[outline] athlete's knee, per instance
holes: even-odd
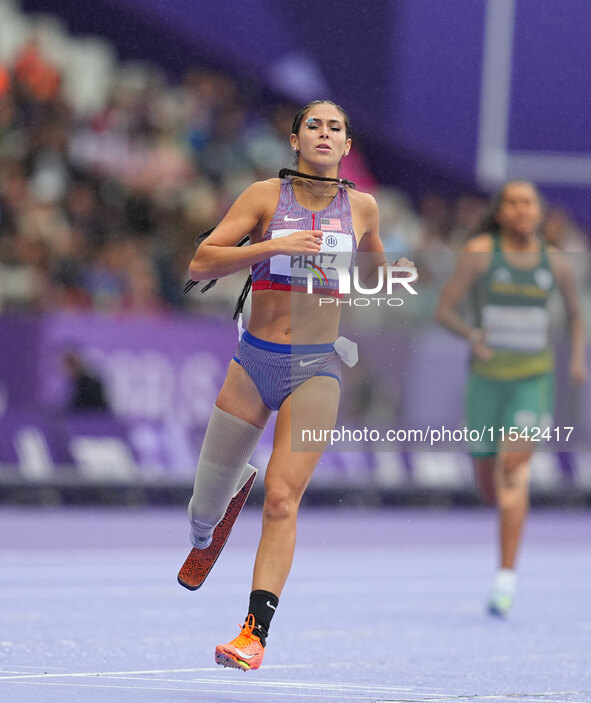
[[[476,483],[483,501],[487,504],[494,505],[497,499],[494,477],[494,458],[475,458],[474,462],[475,466]]]
[[[499,483],[506,488],[518,488],[528,484],[529,476],[529,455],[525,453],[508,453],[501,456],[497,474]]]
[[[524,466],[527,471],[531,452],[517,451],[519,452],[508,452],[501,455],[502,464],[504,472],[508,474],[515,473],[520,474],[524,472]]]
[[[501,460],[497,472],[497,499],[498,505],[501,510],[510,510],[518,505],[522,505],[527,501],[529,480],[529,467],[527,459],[522,458],[519,462],[515,461],[515,456],[508,461],[504,461],[509,455],[505,455]]]
[[[263,514],[266,519],[274,521],[285,520],[293,517],[297,512],[297,502],[288,490],[284,489],[273,488],[267,491],[264,501]]]

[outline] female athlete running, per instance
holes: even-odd
[[[290,141],[297,158],[297,169],[306,177],[274,178],[251,185],[236,201],[210,236],[200,245],[189,268],[192,280],[222,277],[250,266],[253,287],[251,316],[214,407],[201,450],[193,496],[189,506],[193,543],[197,548],[209,546],[214,526],[221,520],[230,500],[251,470],[247,463],[273,410],[277,412],[273,449],[266,471],[262,531],[255,562],[248,614],[240,635],[227,644],[216,647],[216,663],[245,670],[260,668],[269,627],[292,564],[296,534],[296,520],[300,501],[325,446],[318,443],[309,451],[292,451],[292,433],[301,427],[333,429],[340,395],[340,361],[333,345],[338,336],[339,306],[319,306],[319,296],[337,288],[331,263],[351,270],[358,252],[366,252],[371,260],[364,273],[371,279],[385,262],[378,230],[378,210],[373,196],[357,192],[338,179],[339,164],[351,147],[350,121],[342,108],[329,101],[316,101],[302,108],[295,116]],[[315,271],[313,295],[307,294],[306,282],[311,269]],[[251,245],[240,248],[234,246],[248,234]],[[405,258],[398,265],[413,266]]]
[[[554,360],[548,337],[548,313],[545,305],[555,284],[562,293],[570,323],[571,355],[569,372],[573,382],[582,383],[587,378],[584,333],[573,272],[565,256],[540,242],[538,232],[542,217],[542,204],[537,190],[531,182],[513,181],[507,183],[493,202],[492,212],[480,234],[469,241],[462,251],[455,271],[442,292],[437,312],[437,319],[451,331],[469,340],[472,350],[466,403],[468,429],[486,429],[485,437],[494,439],[472,449],[478,486],[485,499],[498,505],[500,520],[500,565],[488,604],[489,613],[503,617],[507,615],[513,603],[516,582],[515,565],[529,503],[529,473],[533,444],[527,441],[506,441],[511,427],[524,436],[530,430],[532,435],[549,427],[553,410]],[[469,326],[455,309],[471,290],[474,294],[476,326]]]

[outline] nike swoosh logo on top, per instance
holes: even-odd
[[[288,216],[284,216],[284,220],[287,221],[299,221],[304,219],[303,217],[297,218],[292,218]]]
[[[241,650],[235,647],[235,651],[238,656],[243,659],[247,660],[252,659],[255,655],[256,657],[256,653],[249,655],[245,653]]]
[[[276,611],[276,607],[271,604],[269,600],[268,600],[266,604],[267,606],[275,611]]]
[[[304,367],[319,361],[321,360],[321,358],[317,358],[312,360],[304,362],[303,360],[300,360],[299,365],[302,367]]]

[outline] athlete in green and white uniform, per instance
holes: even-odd
[[[554,357],[549,344],[547,300],[555,285],[563,295],[570,323],[571,346],[570,377],[581,384],[586,378],[584,331],[572,269],[563,255],[542,245],[537,235],[542,216],[541,201],[535,186],[529,182],[515,181],[506,184],[495,199],[484,232],[470,240],[461,253],[456,270],[442,291],[436,318],[451,331],[470,340],[472,350],[467,395],[467,423],[470,429],[485,430],[483,442],[472,448],[477,481],[484,498],[498,505],[500,518],[500,569],[496,577],[489,603],[490,613],[505,616],[511,607],[515,590],[515,564],[529,502],[529,465],[533,446],[525,438],[513,439],[520,434],[542,433],[552,422],[554,391]],[[475,302],[476,326],[467,325],[455,309],[470,292]]]
[[[501,249],[501,234],[496,232],[492,237],[493,251],[487,271],[474,285],[474,297],[477,328],[485,331],[487,346],[495,351],[490,358],[472,357],[467,394],[467,424],[470,429],[486,428],[482,445],[472,447],[474,456],[494,456],[500,436],[487,428],[506,428],[506,435],[513,427],[519,431],[534,428],[546,429],[551,425],[554,402],[554,356],[549,344],[548,331],[549,322],[546,304],[550,293],[554,286],[554,278],[546,247],[542,248],[532,261],[529,254],[512,263]]]

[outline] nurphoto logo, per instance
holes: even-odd
[[[415,268],[390,264],[377,268],[377,280],[375,286],[367,288],[362,285],[358,266],[354,266],[351,276],[349,269],[338,266],[328,266],[322,267],[311,261],[306,263],[307,274],[307,293],[312,294],[319,291],[314,291],[314,280],[320,281],[321,285],[330,286],[335,289],[334,284],[338,281],[338,298],[320,297],[319,306],[330,304],[366,307],[374,303],[379,306],[383,303],[391,307],[398,307],[404,304],[403,298],[391,298],[394,288],[403,288],[412,295],[416,295],[417,291],[411,285],[419,277]],[[351,295],[351,280],[354,292],[360,296],[344,301],[340,296]],[[384,291],[388,297],[368,297]]]

